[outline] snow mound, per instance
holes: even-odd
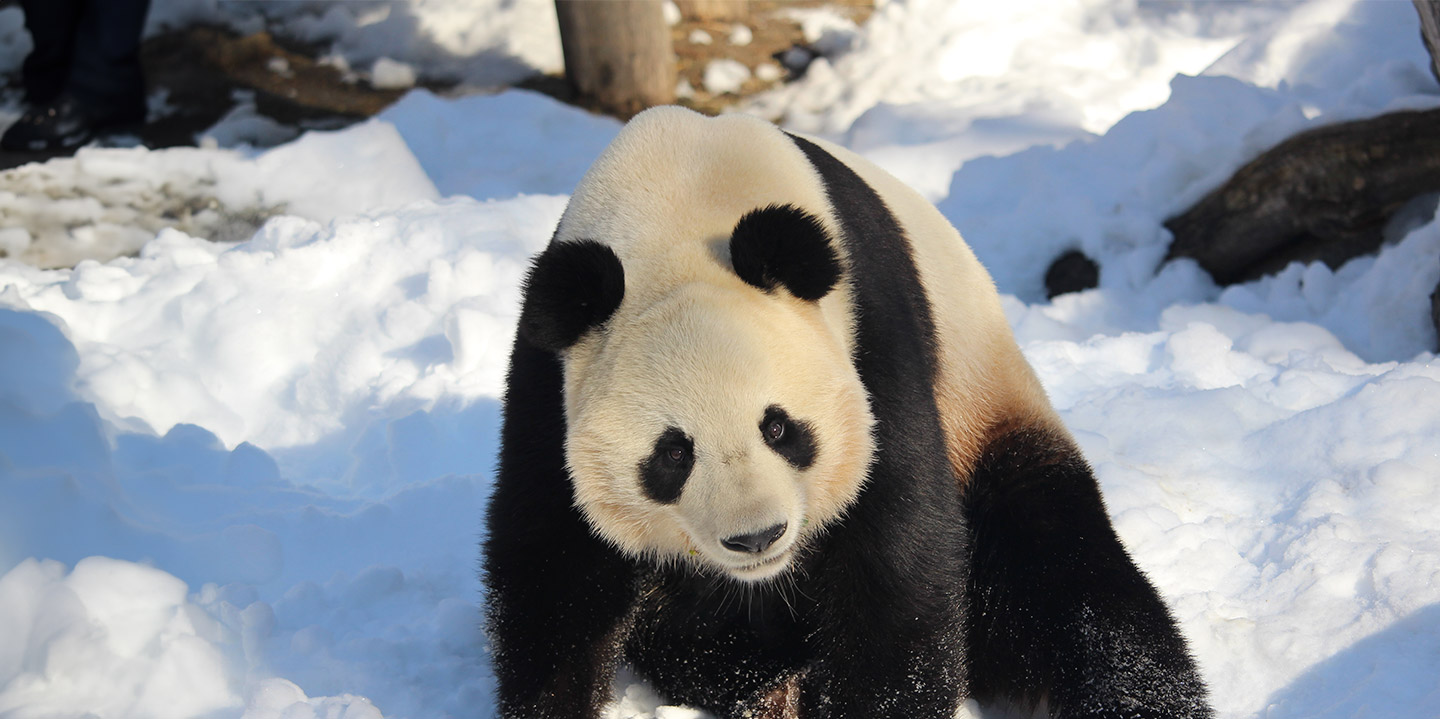
[[[253,678],[243,690],[235,685],[244,675],[243,665],[259,663],[254,650],[275,629],[275,615],[259,601],[238,612],[209,588],[198,597],[188,597],[185,583],[154,567],[96,556],[80,560],[68,574],[60,562],[27,560],[0,576],[0,614],[18,621],[0,624],[0,711],[9,716],[39,716],[80,719],[94,716],[170,719],[220,715],[252,719],[294,719],[298,717],[334,717],[338,719],[380,719],[382,715],[366,698],[349,695],[309,698],[295,683],[279,678]]]
[[[1338,107],[1321,108],[1285,91],[1260,88],[1226,77],[1175,77],[1171,99],[1157,109],[1131,114],[1102,137],[1057,149],[1039,146],[1010,156],[980,158],[967,162],[953,176],[947,197],[937,205],[961,232],[1002,289],[1030,302],[1044,298],[1043,276],[1050,263],[1068,249],[1078,249],[1101,264],[1100,286],[1110,291],[1101,310],[1081,332],[1112,332],[1153,325],[1156,311],[1174,302],[1197,302],[1212,299],[1286,320],[1320,323],[1342,338],[1351,350],[1371,361],[1406,359],[1437,346],[1429,318],[1428,296],[1440,275],[1434,261],[1440,230],[1434,227],[1412,230],[1399,245],[1383,248],[1377,257],[1357,258],[1335,272],[1320,264],[1296,265],[1275,276],[1218,291],[1190,260],[1159,267],[1171,239],[1162,222],[1195,202],[1252,157],[1294,133],[1321,124],[1400,109],[1440,105],[1433,82],[1412,66],[1385,65],[1363,76],[1355,91],[1337,96]]]
[[[208,713],[240,703],[225,666],[227,658],[219,645],[226,630],[186,600],[186,584],[158,569],[92,556],[79,562],[67,576],[59,562],[27,560],[0,577],[0,616],[7,617],[0,630],[0,712],[18,711],[25,716],[151,716],[160,719],[180,719]]]
[[[532,195],[501,204],[483,204],[461,198],[438,203],[420,202],[384,215],[337,220],[327,225],[291,216],[272,219],[250,241],[228,248],[167,229],[136,257],[52,272],[25,270],[3,280],[0,306],[47,312],[60,319],[83,356],[76,378],[100,405],[102,416],[120,426],[163,434],[181,422],[205,426],[230,447],[246,440],[267,449],[304,445],[363,424],[368,413],[384,410],[401,413],[434,407],[437,402],[498,395],[516,311],[514,296],[530,255],[543,247],[565,199]]]

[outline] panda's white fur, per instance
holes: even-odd
[[[624,301],[602,331],[590,332],[564,354],[567,463],[575,479],[576,501],[601,535],[631,554],[668,558],[700,558],[740,579],[764,579],[784,570],[787,550],[840,516],[861,487],[874,449],[867,398],[851,361],[854,317],[845,283],[815,304],[783,292],[763,293],[741,280],[729,266],[728,243],[739,217],[760,207],[787,203],[818,216],[833,237],[840,233],[821,179],[791,139],[764,121],[737,114],[710,119],[680,108],[659,108],[636,116],[592,168],[573,195],[554,241],[595,240],[612,247],[625,269]],[[851,167],[884,198],[907,232],[935,312],[941,369],[936,391],[957,476],[966,476],[988,428],[1008,415],[1048,418],[1050,406],[1012,339],[990,278],[951,226],[926,200],[862,158],[833,145],[819,143]],[[640,493],[633,473],[666,426],[681,426],[696,439],[696,467],[678,504],[661,505]],[[816,466],[798,472],[763,446],[754,422],[768,404],[777,404],[814,422],[821,450]],[[786,521],[791,530],[757,562],[721,549],[719,539]]]
[[[575,348],[583,358],[584,372],[567,372],[568,464],[575,479],[576,498],[593,525],[619,546],[634,554],[699,558],[742,579],[762,579],[781,571],[793,545],[839,515],[856,493],[871,455],[870,418],[863,389],[838,341],[821,320],[818,310],[791,298],[768,297],[739,281],[740,287],[687,283],[633,315],[623,307],[606,331],[608,341]],[[636,467],[651,452],[654,439],[669,425],[684,429],[695,441],[695,465],[676,504],[660,504],[643,495],[636,484]],[[813,467],[798,471],[764,445],[757,423],[769,405],[779,405],[815,426],[821,450]],[[783,523],[790,530],[761,556],[750,557],[723,550],[721,539]]]
[[[785,137],[757,120],[737,116],[709,120],[679,108],[661,108],[638,116],[598,161],[576,191],[556,233],[556,241],[591,239],[610,245],[626,268],[625,297],[603,332],[591,332],[565,353],[566,453],[580,507],[603,536],[631,554],[706,561],[740,579],[763,579],[782,571],[790,549],[840,515],[862,485],[873,450],[867,398],[850,360],[850,315],[843,286],[816,304],[782,293],[761,293],[729,269],[728,242],[737,220],[748,211],[779,201],[816,209],[825,205],[822,188]],[[640,493],[634,468],[650,452],[655,436],[670,425],[685,428],[696,440],[696,465],[677,504],[662,506]],[[814,467],[797,471],[762,444],[756,421],[772,403],[813,422],[821,449]],[[738,557],[718,546],[724,537],[781,523],[790,528],[761,558]],[[775,157],[775,163],[752,162],[757,157]]]

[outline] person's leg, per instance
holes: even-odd
[[[79,18],[67,89],[98,125],[143,121],[145,114],[145,90],[139,55],[141,37],[150,0],[88,0]]]
[[[71,63],[82,0],[21,0],[26,28],[31,35],[33,48],[22,64],[22,78],[25,88],[27,102],[36,105],[47,103],[64,90],[71,71]]]
[[[29,107],[0,137],[0,149],[11,151],[54,151],[79,146],[91,140],[98,132],[144,120],[146,108],[144,85],[139,60],[139,45],[149,0],[25,0],[26,20],[37,48],[26,61],[24,69]]]

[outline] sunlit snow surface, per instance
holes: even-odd
[[[418,90],[376,121],[334,134],[314,133],[257,157],[226,150],[87,150],[50,173],[76,185],[121,178],[141,189],[202,180],[225,204],[285,207],[246,243],[223,245],[164,230],[133,257],[52,272],[0,260],[0,717],[489,717],[493,702],[480,623],[477,545],[497,440],[498,401],[525,261],[548,240],[570,189],[619,125],[523,92],[445,101]],[[1426,71],[1410,4],[1331,1],[1296,5],[1078,3],[968,12],[889,2],[859,34],[825,36],[841,53],[774,102],[803,105],[807,93],[845,99],[829,111],[793,112],[794,127],[834,135],[922,188],[960,229],[995,275],[1018,338],[1098,473],[1118,530],[1182,622],[1222,718],[1440,717],[1440,373],[1427,296],[1440,280],[1440,224],[1422,217],[1397,230],[1396,243],[1340,269],[1294,266],[1274,277],[1221,291],[1188,262],[1154,271],[1168,239],[1159,222],[1201,196],[1252,155],[1305,126],[1440,103],[1440,89]],[[1075,246],[1101,261],[1101,288],[1042,304],[1039,280],[1050,258]],[[625,680],[611,717],[696,717]],[[491,16],[515,5],[457,0],[412,6]],[[67,210],[35,196],[21,204],[60,222]],[[157,3],[157,8],[214,15],[215,3]],[[427,72],[423,56],[387,53]],[[309,18],[296,2],[287,23]]]

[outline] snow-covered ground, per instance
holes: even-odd
[[[266,153],[224,149],[90,150],[44,167],[52,185],[90,188],[84,201],[4,189],[0,206],[50,222],[98,229],[73,234],[77,253],[107,233],[155,232],[130,215],[103,215],[95,203],[145,214],[127,199],[201,186],[215,216],[155,234],[138,256],[48,272],[0,259],[0,717],[348,717],[489,717],[491,703],[475,564],[497,438],[498,399],[524,264],[547,241],[572,185],[619,126],[524,91],[447,101],[417,90],[376,120],[336,133],[312,133]],[[1160,220],[1198,198],[1253,154],[1301,128],[1408,107],[1440,107],[1409,3],[1322,0],[1306,3],[1006,3],[1004,9],[922,0],[886,3],[859,32],[816,18],[816,32],[836,53],[797,82],[748,106],[846,143],[921,188],[953,220],[996,276],[1018,337],[1100,476],[1118,530],[1182,622],[1224,718],[1440,717],[1440,370],[1427,296],[1440,280],[1440,223],[1420,211],[1382,252],[1333,271],[1315,264],[1222,291],[1187,261],[1154,271],[1168,241]],[[541,2],[477,0],[377,4],[156,1],[157,13],[174,21],[222,20],[254,5],[297,27],[331,28],[338,53],[410,63],[420,72],[484,72],[481,56],[543,67],[558,59],[510,50],[501,31],[426,54],[447,17],[496,18],[537,38],[551,37]],[[1101,262],[1101,287],[1045,304],[1039,280],[1050,258],[1076,246]],[[612,717],[693,717],[627,682]],[[229,246],[205,240],[230,218],[276,214],[247,241]],[[19,61],[4,33],[11,10],[0,10],[0,63]]]
[[[328,49],[323,58],[343,71],[393,86],[396,79],[407,78],[412,85],[417,77],[478,87],[514,82],[535,71],[555,72],[562,69],[562,55],[552,0],[374,0],[339,2],[323,0],[153,0],[147,19],[147,33],[201,22],[227,26],[243,34],[265,30],[282,37]]]

